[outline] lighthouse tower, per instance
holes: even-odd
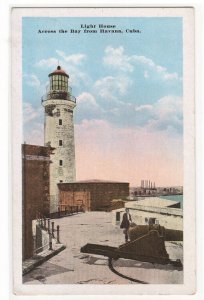
[[[75,152],[74,135],[73,112],[76,105],[76,99],[72,96],[71,89],[69,85],[69,76],[59,65],[56,70],[49,74],[49,86],[46,94],[42,99],[42,104],[45,109],[44,138],[45,146],[50,146],[54,148],[53,154],[51,154],[50,175],[50,212],[57,212],[59,205],[58,188],[57,184],[61,182],[66,183],[73,182],[76,180],[75,163]]]

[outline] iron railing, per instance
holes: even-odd
[[[48,92],[43,96],[41,98],[41,102],[43,102],[49,100],[56,100],[54,99],[65,100],[71,101],[75,103],[76,103],[76,98],[71,94],[71,90],[65,91],[56,90],[52,90]]]
[[[40,213],[37,213],[36,216],[36,222],[37,220],[36,226],[39,226],[39,228],[46,231],[48,235],[48,242],[45,244],[37,248],[36,249],[36,244],[33,252],[34,256],[43,251],[46,249],[53,250],[53,243],[52,239],[55,239],[57,244],[61,243],[60,242],[60,227],[58,224],[55,230],[54,222],[49,222],[51,221],[50,218],[48,218],[44,216]]]

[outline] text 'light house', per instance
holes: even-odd
[[[42,104],[45,109],[44,140],[45,145],[55,148],[51,156],[50,173],[50,213],[57,212],[59,207],[58,189],[57,184],[61,182],[68,183],[76,181],[75,160],[74,126],[73,119],[73,111],[76,105],[76,99],[72,96],[71,89],[69,85],[69,76],[59,65],[56,70],[49,74],[49,86],[46,94],[42,99]]]

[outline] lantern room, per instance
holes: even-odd
[[[44,101],[56,99],[61,100],[67,100],[76,103],[76,99],[72,94],[72,90],[68,83],[69,77],[69,75],[60,67],[62,66],[58,66],[56,70],[52,72],[48,75],[49,79],[49,84],[46,88],[46,93],[41,99],[42,104]]]
[[[64,70],[63,71],[59,65],[56,70],[49,74],[50,82],[50,91],[68,91],[68,80],[69,76]]]

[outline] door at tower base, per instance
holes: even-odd
[[[79,191],[60,191],[59,200],[60,198],[60,212],[72,210],[73,206],[75,209],[77,206],[77,211],[81,211],[85,212],[86,211],[90,211],[91,209],[90,204],[91,206],[91,195],[90,191],[86,190],[83,190]]]

